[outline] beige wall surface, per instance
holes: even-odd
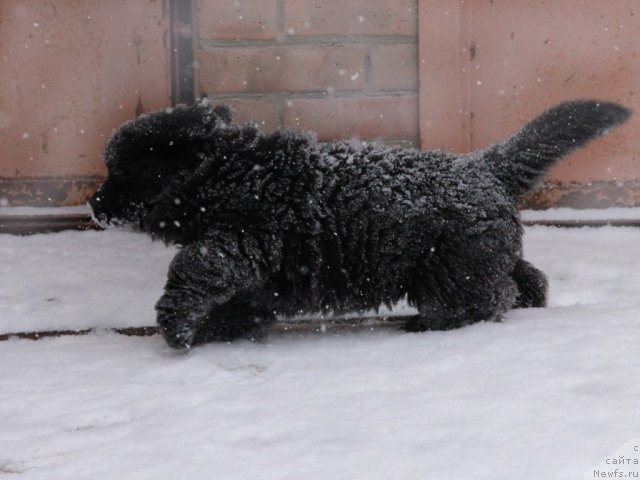
[[[194,33],[195,95],[207,94],[216,102],[232,103],[238,121],[255,120],[268,130],[283,126],[316,130],[321,139],[355,136],[400,144],[465,151],[483,147],[511,133],[539,112],[564,99],[592,97],[619,101],[638,112],[627,125],[570,157],[550,173],[546,188],[529,203],[535,206],[566,205],[577,206],[640,205],[640,101],[637,96],[640,80],[640,4],[635,0],[520,0],[245,0],[241,1],[193,0],[194,21],[179,28],[180,36]],[[106,1],[0,0],[0,205],[69,205],[83,203],[105,174],[100,155],[113,128],[140,113],[168,105],[171,99],[170,0],[112,0]]]
[[[356,137],[412,146],[418,145],[418,0],[245,0],[241,2],[204,0],[196,0],[198,80],[198,92],[207,94],[213,101],[228,103],[234,108],[236,121],[255,121],[267,130],[284,127],[313,130],[321,140]]]
[[[611,134],[574,154],[551,171],[547,181],[556,188],[547,201],[559,202],[561,190],[579,192],[600,190],[591,200],[581,195],[587,206],[603,206],[608,202],[622,204],[640,204],[640,88],[640,5],[637,0],[595,1],[571,0],[536,1],[472,0],[453,2],[442,0],[422,0],[420,4],[421,116],[421,146],[466,151],[484,147],[516,131],[527,121],[547,108],[566,99],[591,98],[617,101],[635,110],[636,114],[628,123]],[[574,194],[574,206],[582,206]]]
[[[0,186],[5,203],[68,204],[82,202],[93,185],[91,179],[106,174],[100,155],[105,142],[114,127],[141,112],[167,105],[169,101],[170,85],[166,5],[160,0],[59,1],[51,0],[0,0]]]

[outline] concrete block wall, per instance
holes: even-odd
[[[255,121],[266,130],[273,130],[280,126],[314,130],[321,140],[354,137],[415,146],[419,145],[418,98],[418,0],[233,0],[222,2],[214,0],[197,0],[195,12],[197,93],[207,95],[215,102],[231,104],[237,121]]]

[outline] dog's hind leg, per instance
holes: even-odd
[[[252,291],[261,289],[265,282],[264,273],[264,256],[253,248],[255,244],[245,238],[239,239],[234,234],[195,242],[184,247],[176,256],[170,266],[164,294],[156,305],[158,323],[164,337],[169,345],[176,348],[185,348],[212,341],[228,341],[242,336],[259,327],[261,323],[273,321],[273,317],[262,306],[247,300]]]
[[[444,296],[440,295],[437,299],[429,292],[425,291],[423,295],[419,295],[413,302],[418,309],[419,313],[408,320],[404,327],[407,332],[418,332],[430,330],[448,330],[481,321],[490,320],[499,320],[502,314],[506,312],[512,306],[517,294],[516,284],[510,277],[506,276],[489,288],[475,291],[473,297],[460,292],[456,295],[453,291]]]
[[[518,288],[518,294],[514,308],[519,308],[542,307],[546,306],[548,283],[547,279],[544,273],[526,261],[521,258],[516,264],[512,276]]]
[[[464,235],[465,229],[463,225],[442,236],[434,248],[427,250],[422,258],[417,261],[413,272],[408,298],[410,303],[418,308],[419,314],[408,321],[405,327],[407,331],[447,330],[485,320],[497,320],[516,303],[518,291],[516,282],[512,276],[514,266],[518,260],[518,243],[510,240],[499,222],[495,228],[484,228],[477,233],[467,227],[471,234]]]
[[[462,295],[458,296],[454,294],[435,300],[433,296],[427,295],[419,297],[414,301],[419,313],[408,320],[404,326],[404,330],[411,332],[423,332],[429,330],[449,330],[485,320],[499,320],[502,314],[511,308],[517,293],[514,281],[510,277],[506,277],[474,298]]]

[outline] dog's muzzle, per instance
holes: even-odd
[[[103,228],[104,228],[109,224],[110,218],[108,214],[102,211],[103,196],[101,192],[102,188],[99,188],[96,192],[88,201],[88,205],[91,209],[92,215],[92,220],[98,225]]]

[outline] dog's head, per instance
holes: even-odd
[[[89,200],[95,220],[102,225],[124,225],[144,230],[144,216],[165,187],[171,183],[171,178],[182,172],[194,170],[201,162],[210,147],[210,139],[216,130],[226,128],[232,119],[229,107],[221,105],[211,109],[206,98],[190,106],[180,105],[173,108],[142,115],[134,120],[125,123],[116,130],[106,146],[104,157],[108,170],[108,179]]]

